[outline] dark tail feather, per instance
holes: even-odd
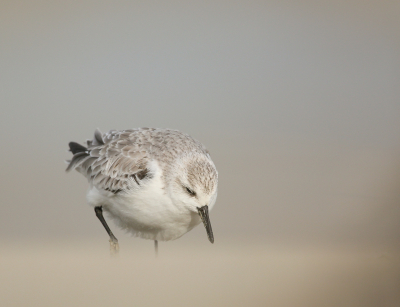
[[[69,143],[70,151],[74,154],[87,151],[88,149],[85,147],[75,142],[71,142]]]

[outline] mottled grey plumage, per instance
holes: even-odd
[[[177,155],[193,154],[195,152],[209,156],[208,150],[199,142],[188,135],[176,130],[151,128],[139,128],[120,131],[112,130],[103,134],[96,128],[93,140],[87,140],[87,151],[83,151],[79,148],[74,155],[67,168],[67,171],[75,169],[81,173],[95,186],[100,189],[111,191],[122,191],[127,190],[138,184],[138,177],[145,172],[148,177],[146,166],[150,160],[157,160],[160,165],[164,170],[164,180],[168,180],[168,177],[171,173],[170,169]],[[84,147],[76,143],[70,142],[71,152],[75,152],[71,146],[75,147],[79,146]],[[206,167],[217,177],[215,170],[207,165],[203,165]],[[189,180],[196,178],[189,172]],[[201,167],[203,166],[194,164],[192,167]],[[211,184],[213,181],[208,181],[204,184]]]

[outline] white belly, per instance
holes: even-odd
[[[201,222],[201,220],[198,214],[185,208],[175,206],[169,196],[160,187],[161,182],[159,178],[152,178],[150,182],[139,189],[133,190],[128,194],[120,193],[115,195],[107,191],[100,191],[94,187],[89,190],[87,196],[88,202],[92,207],[102,206],[103,209],[114,221],[119,227],[136,236],[146,239],[166,241],[177,239],[183,235]]]

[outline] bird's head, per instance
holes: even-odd
[[[199,215],[206,229],[208,238],[212,244],[214,239],[209,216],[209,212],[215,204],[217,196],[218,173],[214,164],[208,155],[193,154],[189,154],[181,158],[172,166],[172,173],[174,174],[171,187],[171,196],[176,204],[178,203],[186,208],[190,211]]]

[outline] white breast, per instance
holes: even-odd
[[[116,194],[106,191],[101,191],[94,187],[90,188],[87,195],[89,205],[94,206],[102,206],[104,211],[123,229],[131,233],[135,236],[147,239],[167,241],[176,239],[183,235],[201,222],[197,213],[189,211],[185,208],[175,206],[171,199],[166,193],[162,178],[162,172],[157,162],[151,161],[148,166],[154,176],[146,182],[142,182],[140,187],[133,189],[128,193]]]

